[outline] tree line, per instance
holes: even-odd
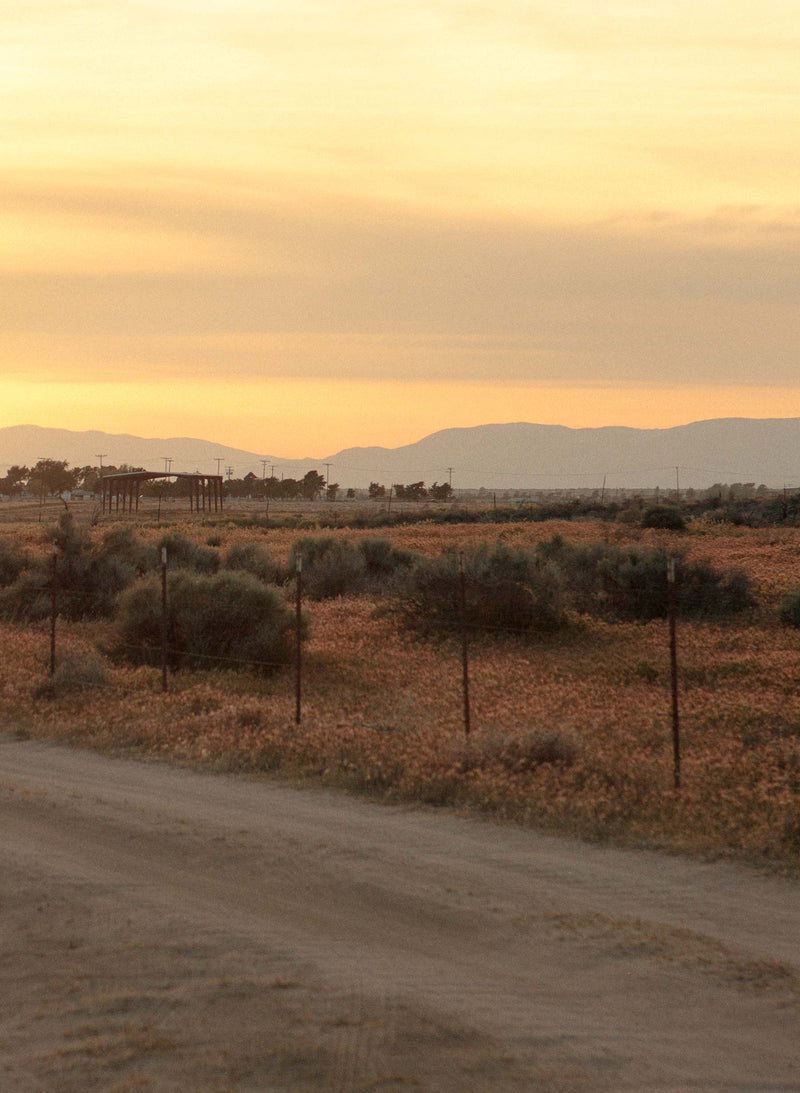
[[[90,465],[71,467],[66,460],[41,459],[32,467],[14,463],[0,480],[0,494],[12,498],[27,494],[42,498],[59,496],[80,489],[92,494],[101,492],[103,476],[125,473],[145,472],[145,468],[124,463],[102,467]],[[331,483],[318,471],[310,470],[301,478],[271,476],[263,478],[251,472],[237,479],[229,471],[225,481],[227,496],[260,500],[290,500],[297,499],[316,500],[323,496],[330,500],[337,500],[343,488],[336,482]],[[450,500],[454,496],[451,484],[435,482],[427,488],[423,481],[406,484],[395,483],[388,488],[377,482],[371,482],[367,492],[370,499],[377,500],[394,497],[397,501]],[[144,496],[181,497],[189,495],[190,486],[186,479],[170,480],[166,478],[142,483],[142,492]],[[346,490],[347,498],[355,498],[357,492],[351,488]]]

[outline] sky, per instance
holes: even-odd
[[[0,426],[24,424],[159,436],[193,436],[284,458],[319,457],[350,446],[407,444],[438,429],[511,421],[587,426],[667,427],[711,417],[800,417],[798,244],[800,240],[800,27],[795,0],[630,0],[335,0],[4,0],[0,39]]]

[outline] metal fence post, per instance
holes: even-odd
[[[681,786],[680,722],[679,716],[678,681],[676,618],[676,560],[673,556],[667,560],[668,606],[670,648],[672,719],[673,763],[673,780],[675,789],[679,790]]]
[[[296,690],[295,723],[299,726],[301,719],[302,666],[302,556],[298,556],[296,562]]]
[[[463,554],[459,554],[459,563],[460,622],[461,626],[462,650],[462,682],[463,704],[463,719],[465,736],[469,736],[471,729],[470,699],[469,690],[469,668],[467,622],[466,601],[466,580],[463,561]]]
[[[168,676],[167,672],[168,660],[167,650],[168,636],[168,609],[167,586],[167,548],[162,546],[161,558],[162,584],[161,607],[162,605],[161,620],[162,668],[162,690],[165,694],[168,689]]]
[[[56,630],[57,608],[57,570],[58,548],[55,540],[52,545],[51,612],[50,653],[50,675],[53,676],[56,670]]]

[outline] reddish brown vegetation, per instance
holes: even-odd
[[[756,617],[719,624],[681,623],[679,634],[684,786],[679,794],[672,789],[667,624],[612,624],[584,619],[568,631],[522,644],[512,639],[478,639],[471,646],[472,736],[463,738],[459,648],[407,640],[368,596],[307,604],[312,634],[305,652],[303,723],[294,725],[294,680],[290,672],[266,681],[238,672],[175,676],[163,696],[157,669],[106,667],[106,686],[41,688],[49,650],[47,629],[4,626],[0,631],[4,652],[0,676],[0,716],[7,727],[27,733],[242,770],[275,771],[406,800],[463,805],[558,830],[707,852],[733,852],[795,864],[800,863],[800,641],[796,631],[778,626],[775,610],[780,597],[797,582],[800,532],[695,527],[681,545],[720,568],[740,567],[752,577],[759,606]],[[486,539],[528,546],[559,531],[569,542],[606,536],[616,542],[669,543],[665,532],[637,532],[596,524],[507,525],[498,533],[485,527],[425,526],[392,529],[394,544],[429,555]],[[273,556],[285,559],[298,532],[215,529],[223,549],[243,539],[265,542]],[[59,625],[59,651],[88,651],[104,641],[107,624]],[[35,532],[22,536],[35,548]],[[361,533],[340,532],[355,541]]]

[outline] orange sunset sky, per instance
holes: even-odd
[[[644,3],[585,0],[403,0],[291,0],[5,0],[0,52],[2,282],[0,426],[29,424],[156,436],[196,436],[285,458],[318,457],[352,445],[401,445],[441,428],[505,421],[657,427],[722,416],[800,417],[798,243],[800,239],[800,27],[795,0],[648,0]]]

